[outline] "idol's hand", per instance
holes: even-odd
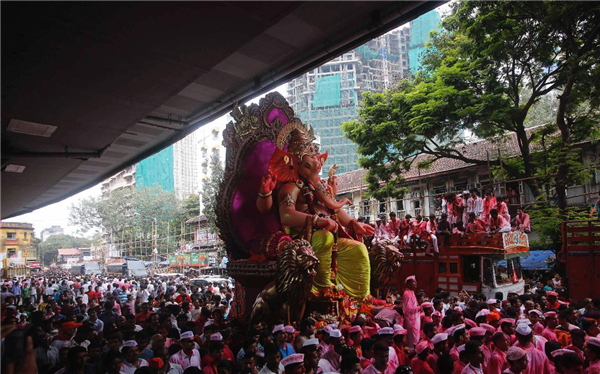
[[[319,218],[317,222],[317,226],[333,233],[337,232],[338,230],[338,224],[335,220],[321,217],[322,218]]]
[[[268,170],[267,175],[266,175],[261,178],[261,182],[260,193],[265,194],[269,193],[269,192],[273,191],[276,186],[276,179],[274,175],[269,171]]]
[[[372,236],[374,233],[375,229],[371,226],[367,224],[361,223],[355,220],[352,220],[352,222],[353,228],[356,234],[368,236]]]

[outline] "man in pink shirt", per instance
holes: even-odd
[[[418,304],[415,292],[417,285],[416,277],[413,274],[405,279],[406,288],[404,291],[402,301],[403,305],[404,319],[405,324],[404,328],[408,331],[407,338],[407,345],[411,351],[413,350],[418,342],[419,342],[421,325],[420,314],[421,308]]]
[[[500,374],[507,368],[506,357],[506,353],[509,347],[509,342],[505,334],[501,332],[496,332],[492,338],[493,344],[494,342],[494,347],[487,365],[488,374]]]
[[[533,338],[533,333],[529,326],[523,323],[517,326],[516,330],[517,342],[513,345],[527,351],[529,362],[527,369],[527,374],[546,374],[552,372],[550,363],[545,353],[536,348],[532,342]]]
[[[396,216],[395,212],[390,212],[390,220],[387,228],[391,238],[393,238],[399,235],[401,221],[396,218]]]
[[[491,190],[487,190],[485,194],[485,198],[483,199],[482,208],[482,213],[481,218],[487,222],[489,220],[489,216],[491,209],[493,209],[496,205],[496,198],[492,196],[492,192]]]
[[[487,226],[484,220],[480,219],[475,216],[475,213],[471,212],[470,214],[469,212],[469,220],[467,225],[466,226],[465,232],[468,234],[477,234],[486,233],[487,231]]]
[[[516,224],[516,229],[522,231],[526,233],[530,233],[531,231],[530,218],[529,214],[525,213],[520,207],[517,211]]]
[[[498,209],[493,209],[490,211],[489,228],[491,233],[507,233],[511,231],[510,222],[506,220],[503,216],[499,215]]]
[[[554,329],[558,326],[557,313],[553,311],[551,311],[544,314],[545,319],[546,323],[546,326],[540,335],[548,341],[558,341],[557,335],[555,334]]]

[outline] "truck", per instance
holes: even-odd
[[[529,254],[529,245],[527,233],[518,231],[508,233],[500,233],[493,235],[484,234],[452,235],[448,245],[440,245],[439,253],[429,257],[421,250],[414,248],[401,248],[404,258],[399,274],[398,285],[400,290],[404,288],[404,279],[410,275],[416,275],[419,289],[424,289],[426,293],[432,295],[438,287],[456,297],[462,289],[470,293],[484,294],[488,298],[495,298],[496,292],[502,292],[504,300],[509,293],[523,294],[525,285],[521,269],[520,258]]]
[[[568,276],[568,287],[569,297],[574,300],[582,300],[586,298],[600,298],[600,269],[600,220],[579,220],[577,221],[566,221],[562,223],[561,231],[562,235],[562,249],[557,255],[557,259],[561,262],[565,263]]]
[[[148,277],[148,272],[144,263],[144,262],[139,260],[135,258],[125,258],[123,259],[112,259],[107,263],[106,268],[107,274],[110,276],[122,277],[139,278]]]
[[[126,260],[123,265],[122,272],[124,276],[128,277],[141,278],[148,277],[148,272],[143,262],[138,260]]]

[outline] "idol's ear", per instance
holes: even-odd
[[[294,182],[299,179],[297,169],[299,165],[298,164],[295,157],[291,153],[283,151],[278,148],[276,148],[274,153],[270,161],[269,166],[269,170],[276,178],[278,182]]]
[[[317,156],[319,161],[320,161],[321,165],[324,165],[328,157],[328,151],[326,151],[326,152],[322,154],[318,154]]]

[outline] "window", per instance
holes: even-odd
[[[9,240],[13,240],[17,239],[17,237],[16,232],[7,232],[7,239]]]
[[[468,283],[479,283],[480,265],[479,256],[463,256],[463,282]]]
[[[27,239],[27,232],[23,232],[23,237],[26,241]]]
[[[379,213],[386,213],[386,200],[384,199],[379,201]]]
[[[439,262],[438,265],[438,273],[443,274],[445,274],[447,271],[447,264],[444,262]]]
[[[7,258],[15,257],[16,255],[16,249],[14,248],[8,248],[7,251]]]
[[[459,273],[458,272],[458,263],[452,262],[450,264],[450,273],[455,274]]]
[[[511,260],[501,260],[494,263],[494,269],[496,284],[499,286],[508,284],[512,284],[513,274],[513,268]]]
[[[369,201],[370,200],[366,199],[362,201],[363,209],[363,215],[365,216],[369,216],[370,214],[370,206]]]
[[[404,209],[404,207],[403,200],[397,200],[396,203],[396,209],[399,211],[403,211]]]

